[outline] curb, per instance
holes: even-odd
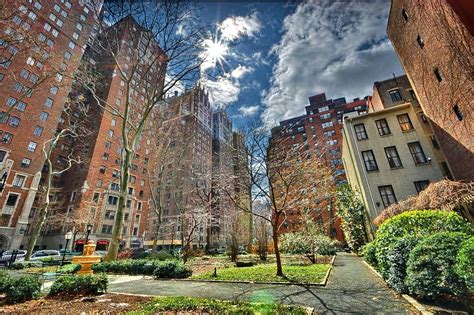
[[[325,277],[323,279],[323,281],[322,281],[320,286],[326,286],[331,272],[333,268],[334,263],[336,256],[337,255],[334,255],[330,263],[331,266],[326,273]]]
[[[410,296],[406,294],[402,294],[396,293],[400,295],[417,310],[420,314],[425,315],[433,315],[433,313],[429,311],[421,304],[413,298]],[[372,266],[363,260],[362,260],[365,265],[373,272],[383,280],[386,285],[385,281],[382,277]]]
[[[320,286],[325,286],[325,284],[324,279],[322,282],[318,283],[308,283],[286,282],[270,282],[250,281],[246,281],[224,280],[215,280],[193,279],[169,279],[171,280],[183,282],[200,282],[221,283],[230,283],[251,284],[261,284],[282,285],[299,285]],[[328,276],[329,272],[332,268],[332,266],[328,271],[326,275],[326,277]],[[165,279],[156,279],[159,281]]]

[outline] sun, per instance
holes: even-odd
[[[222,66],[225,61],[225,58],[228,54],[229,49],[228,45],[219,39],[215,38],[216,39],[208,39],[204,40],[204,51],[203,53],[205,61],[208,65],[209,68],[213,68],[218,64]]]

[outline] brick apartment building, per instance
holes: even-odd
[[[472,119],[474,108],[474,79],[472,73],[472,55],[474,23],[474,2],[469,0],[425,0],[421,1],[392,0],[387,29],[387,33],[395,49],[425,114],[431,121],[441,146],[445,152],[456,180],[474,181],[474,126]]]
[[[347,182],[341,157],[342,129],[342,116],[349,112],[356,112],[360,114],[367,112],[367,105],[366,100],[354,99],[353,102],[347,103],[345,98],[331,99],[326,99],[326,95],[323,93],[309,97],[309,105],[305,107],[306,111],[305,115],[300,116],[283,121],[276,127],[272,129],[272,137],[285,137],[291,145],[297,144],[304,148],[309,152],[310,156],[316,156],[323,150],[323,155],[333,171],[332,175],[335,186],[343,184]],[[326,229],[327,234],[340,240],[344,239],[340,227],[340,222],[336,214],[337,210],[334,201],[330,197],[319,202],[317,208],[314,212],[315,219],[319,221]],[[293,209],[288,209],[285,221],[280,232],[284,233],[299,229],[302,223],[300,212]]]
[[[85,242],[86,225],[93,225],[89,238],[96,241],[98,250],[107,250],[110,243],[118,208],[121,173],[121,166],[123,162],[122,118],[125,108],[127,95],[130,99],[130,111],[136,113],[129,118],[131,123],[138,123],[148,98],[146,86],[151,84],[163,87],[164,77],[162,67],[166,67],[166,59],[155,40],[150,42],[146,32],[132,17],[126,17],[104,31],[111,35],[99,34],[96,41],[105,41],[112,36],[116,57],[115,61],[111,54],[89,50],[85,53],[84,62],[92,64],[100,75],[101,89],[96,92],[99,99],[104,100],[106,105],[99,105],[90,92],[83,90],[74,90],[75,94],[82,94],[90,108],[87,119],[89,132],[85,140],[88,144],[82,155],[82,162],[61,175],[55,182],[52,197],[55,202],[51,208],[50,215],[42,233],[42,237],[38,242],[39,247],[59,248],[64,241],[64,234],[69,230],[76,231],[73,246],[79,250]],[[138,247],[143,244],[146,228],[147,216],[150,206],[150,194],[149,173],[153,170],[155,161],[152,153],[157,143],[156,135],[158,126],[155,122],[159,108],[151,112],[141,138],[135,149],[135,154],[130,164],[130,173],[125,215],[120,240],[122,248]],[[131,85],[127,85],[117,69],[120,65],[122,69],[136,69]],[[139,58],[138,54],[144,53],[145,42],[150,58]],[[55,153],[61,155],[66,148],[60,146]],[[62,218],[58,223],[57,217]]]
[[[199,84],[193,88],[166,100],[168,104],[162,119],[161,127],[156,137],[161,137],[157,150],[157,155],[152,185],[155,189],[156,199],[160,204],[162,211],[162,223],[158,222],[158,217],[155,211],[150,211],[147,226],[145,246],[150,247],[155,243],[160,248],[178,247],[182,245],[184,235],[188,232],[189,225],[187,221],[191,219],[188,215],[192,213],[196,207],[205,208],[206,213],[210,211],[212,159],[212,119],[208,93]],[[200,222],[191,245],[195,248],[204,249],[208,241],[208,220]]]
[[[417,194],[431,183],[450,177],[450,170],[444,154],[438,143],[428,119],[424,115],[407,77],[405,75],[374,83],[373,96],[368,99],[369,113],[361,115],[350,113],[344,115],[343,142],[343,161],[349,183],[352,188],[360,193],[367,212],[366,217],[366,227],[368,234],[374,236],[375,227],[372,222],[383,210],[391,204]]]
[[[86,1],[61,1],[7,1],[11,6],[6,6],[0,14],[3,20],[0,26],[0,108],[2,115],[0,126],[0,174],[1,182],[0,203],[1,207],[0,226],[0,249],[9,248],[22,248],[26,240],[24,236],[27,232],[33,216],[31,209],[36,196],[44,162],[42,151],[44,142],[51,138],[55,131],[72,84],[70,76],[79,64],[90,36],[96,19],[93,13],[101,6],[101,1],[90,2]],[[91,5],[99,6],[94,9]]]

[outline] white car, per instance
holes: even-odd
[[[42,259],[51,257],[52,259],[57,260],[61,259],[62,257],[59,251],[57,250],[40,250],[38,251],[37,251],[31,255],[30,260],[34,261],[35,260],[40,260]]]
[[[13,253],[13,250],[8,250],[4,252],[3,253],[0,258],[0,264],[5,264],[9,262],[11,257]],[[17,250],[17,254],[15,262],[16,261],[20,261],[24,260],[25,254],[26,256],[26,251],[22,250]]]

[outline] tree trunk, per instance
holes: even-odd
[[[276,275],[279,276],[283,277],[284,275],[282,270],[281,255],[280,257],[279,244],[278,246],[279,241],[279,237],[278,233],[277,228],[278,221],[277,220],[273,226],[273,237],[272,235],[274,246],[275,255],[276,259],[277,271]]]
[[[130,169],[130,165],[132,158],[133,151],[125,149],[125,154],[124,159],[121,170],[122,168],[120,191],[117,214],[115,219],[110,247],[107,255],[105,259],[107,261],[112,261],[117,259],[118,252],[119,248],[120,237],[124,221],[124,217],[128,192],[128,182]]]

